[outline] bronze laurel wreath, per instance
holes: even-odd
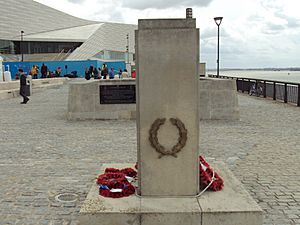
[[[164,124],[166,120],[166,118],[161,119],[159,118],[153,122],[149,131],[149,140],[152,147],[160,154],[159,158],[166,155],[170,155],[174,157],[177,157],[176,153],[180,152],[185,145],[187,140],[187,131],[183,123],[180,119],[170,118],[170,122],[175,126],[178,128],[179,134],[178,140],[177,144],[173,146],[171,150],[164,149],[166,148],[160,144],[158,140],[157,133],[160,127],[160,126]]]

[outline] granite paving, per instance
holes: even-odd
[[[19,224],[76,225],[78,221],[78,215],[80,207],[97,175],[102,164],[111,162],[118,163],[136,162],[136,128],[135,121],[104,121],[100,120],[92,121],[66,121],[68,85],[64,85],[56,88],[46,89],[41,92],[33,93],[27,105],[20,104],[21,98],[7,99],[0,102],[0,225]],[[200,121],[200,151],[209,161],[215,159],[225,161],[264,211],[264,225],[271,225],[300,224],[300,107],[276,102],[246,95],[239,95],[241,121]],[[61,202],[57,200],[57,195],[65,193],[76,194],[73,202]]]

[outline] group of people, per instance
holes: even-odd
[[[103,64],[101,68],[97,68],[92,65],[88,68],[85,69],[85,78],[86,80],[90,80],[91,78],[98,79],[113,79],[132,78],[136,78],[136,71],[132,70],[131,74],[128,73],[127,69],[122,70],[121,68],[117,71],[114,70],[114,68],[108,68],[108,64]],[[48,67],[43,63],[40,70],[39,65],[33,65],[27,74],[31,75],[32,79],[45,78],[61,77],[62,71],[61,67],[57,67],[57,69],[53,71],[50,71]],[[15,80],[19,80],[21,75],[19,70],[18,70],[15,75]],[[23,72],[23,68],[20,68],[22,71]],[[39,73],[41,74],[39,77]]]
[[[61,67],[57,67],[57,69],[53,71],[50,71],[47,66],[43,63],[41,69],[41,78],[48,78],[57,77],[61,77]]]
[[[129,74],[127,70],[128,69],[121,70],[123,69],[119,69],[118,73],[115,72],[113,68],[108,69],[108,65],[104,64],[103,63],[102,68],[98,68],[98,69],[92,65],[88,68],[86,68],[85,73],[85,79],[88,80],[92,78],[97,79],[115,79],[132,78],[136,78],[136,71],[134,70],[132,71],[131,76]],[[27,83],[26,82],[26,74],[23,70],[22,68],[19,68],[15,78],[20,80],[20,94],[23,98],[23,100],[20,104],[26,104],[29,100],[29,99],[26,94]],[[45,78],[52,77],[60,77],[61,75],[61,69],[59,66],[55,72],[56,73],[50,74],[48,67],[44,64],[42,64],[41,71],[41,78]],[[33,79],[37,79],[38,78],[39,68],[37,65],[33,65],[29,73],[29,75],[31,75]]]
[[[85,73],[85,78],[86,80],[90,80],[91,78],[98,79],[113,79],[132,78],[136,78],[136,74],[135,70],[132,71],[131,76],[129,74],[127,70],[128,69],[121,70],[123,69],[119,69],[119,71],[117,72],[113,69],[115,68],[108,68],[107,64],[103,64],[102,67],[103,68],[98,68],[98,69],[92,65],[88,68],[86,68]]]
[[[32,79],[38,79],[39,77],[39,71],[41,74],[40,78],[47,78],[60,77],[61,75],[61,67],[56,67],[58,68],[54,71],[50,71],[47,66],[43,63],[41,67],[41,71],[38,65],[33,65],[29,71],[29,73],[28,74],[32,76]],[[15,73],[15,78],[16,80],[20,79],[21,73],[20,75],[20,69],[21,69],[23,72],[23,68],[22,70],[21,68],[17,71],[16,75]]]
[[[41,77],[39,78],[45,78],[60,77],[61,75],[61,67],[56,67],[58,68],[54,71],[50,71],[47,66],[43,63],[41,69]],[[36,66],[33,66],[31,70],[31,74],[33,79],[37,79],[38,77],[38,71],[39,73],[38,69],[39,69],[36,65],[37,69],[37,71],[35,71],[34,67]]]

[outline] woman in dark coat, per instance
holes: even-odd
[[[20,94],[23,98],[23,102],[20,103],[22,104],[26,104],[29,100],[29,99],[26,95],[26,85],[27,87],[26,80],[26,76],[22,69],[19,70],[20,74]]]

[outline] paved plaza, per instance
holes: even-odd
[[[34,93],[27,105],[20,105],[21,98],[8,99],[0,101],[0,225],[9,224],[27,224],[76,225],[80,208],[103,163],[115,162],[119,163],[136,162],[136,128],[135,121],[66,121],[68,85],[59,87],[45,90],[41,92]],[[245,187],[264,211],[264,225],[271,225],[300,224],[300,108],[255,97],[244,95],[239,95],[241,121],[200,121],[200,152],[210,160],[215,159],[225,161]],[[56,200],[55,196],[62,193],[73,193],[78,196],[75,202],[63,203]]]

